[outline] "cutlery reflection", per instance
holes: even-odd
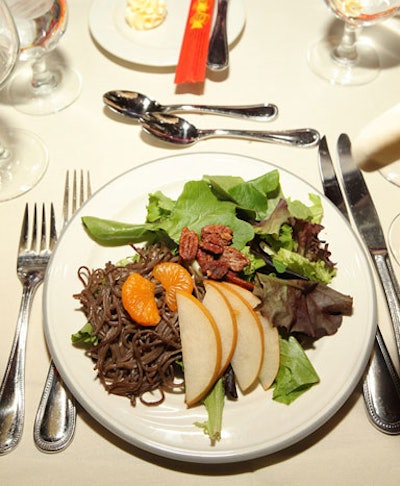
[[[363,383],[363,394],[369,417],[373,424],[382,431],[389,434],[400,434],[400,379],[395,369],[378,326],[374,346],[368,371]],[[342,192],[335,174],[334,168],[325,137],[322,137],[319,147],[319,159],[320,173],[323,184],[324,193],[338,208],[346,218],[350,221]]]
[[[74,435],[76,422],[76,410],[74,402],[57,371],[53,361],[51,361],[45,385],[36,415],[34,426],[34,440],[37,447],[44,452],[52,453],[64,450],[70,443]],[[91,190],[89,172],[86,176],[86,183],[85,185],[83,171],[80,172],[80,183],[78,183],[76,171],[73,172],[72,187],[72,193],[71,195],[69,170],[67,171],[65,185],[63,212],[64,226],[75,212],[91,194]]]
[[[227,26],[226,24],[227,20],[228,0],[218,0],[217,13],[209,45],[207,61],[207,67],[212,70],[220,71],[226,69],[229,64],[229,53],[227,37]]]
[[[200,112],[255,120],[260,121],[270,121],[276,118],[278,114],[278,108],[273,104],[265,104],[234,106],[220,106],[189,104],[177,104],[163,105],[143,94],[134,91],[122,90],[114,90],[106,92],[103,96],[103,101],[112,110],[124,116],[138,120],[144,114],[154,112],[164,113],[188,111],[189,112]]]
[[[305,148],[315,146],[319,141],[319,134],[316,130],[310,129],[298,129],[282,131],[263,131],[215,129],[198,129],[186,120],[176,116],[172,115],[156,113],[149,113],[141,116],[140,122],[144,131],[163,141],[180,145],[191,145],[201,140],[216,137],[229,137],[256,140],[265,142],[292,145]]]

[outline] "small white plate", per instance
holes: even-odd
[[[184,461],[204,463],[224,463],[251,459],[278,451],[304,438],[322,425],[339,410],[360,380],[368,360],[375,335],[376,315],[376,297],[368,261],[358,239],[336,207],[321,194],[325,214],[322,238],[329,242],[333,261],[338,262],[338,273],[333,286],[341,292],[352,296],[354,300],[354,314],[344,318],[342,326],[335,335],[319,339],[307,353],[322,381],[289,406],[272,401],[272,391],[264,392],[260,386],[236,402],[227,401],[224,409],[222,439],[215,447],[210,446],[209,439],[193,422],[207,420],[204,406],[186,408],[183,395],[168,395],[164,403],[156,407],[147,407],[141,404],[132,407],[128,399],[108,394],[96,378],[92,363],[85,355],[84,351],[71,344],[71,335],[85,324],[84,314],[78,311],[79,303],[71,296],[83,290],[76,271],[82,264],[92,268],[103,267],[107,261],[116,262],[132,253],[129,247],[103,247],[93,242],[86,233],[81,223],[81,217],[87,215],[126,222],[141,222],[145,220],[148,194],[160,190],[170,197],[177,198],[187,180],[200,180],[205,174],[242,176],[246,180],[259,176],[277,167],[256,159],[232,154],[214,153],[193,153],[171,156],[142,165],[116,178],[93,195],[71,220],[61,235],[48,267],[44,290],[45,333],[52,356],[61,375],[78,402],[100,423],[119,437],[138,447],[156,454]],[[282,188],[286,196],[309,203],[308,194],[319,192],[305,181],[279,168]]]
[[[105,50],[119,58],[131,62],[151,66],[165,67],[177,65],[189,8],[190,0],[167,0],[167,15],[165,20],[159,27],[145,31],[138,31],[128,26],[125,20],[126,0],[95,0],[91,7],[89,18],[89,27],[94,38]],[[227,31],[230,44],[238,38],[245,25],[245,12],[242,0],[231,0],[228,8]]]

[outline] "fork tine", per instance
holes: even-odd
[[[49,248],[51,252],[54,249],[57,239],[56,225],[55,220],[55,214],[54,207],[53,203],[51,203],[51,207],[50,212],[51,210],[50,221],[50,233]]]
[[[68,220],[69,210],[68,206],[69,198],[69,171],[67,170],[66,174],[65,187],[64,192],[63,211],[63,225],[65,225]]]
[[[74,170],[73,177],[73,186],[72,205],[72,211],[71,215],[73,215],[75,212],[77,208],[77,191],[78,193],[77,184],[77,174],[76,170]]]
[[[37,245],[37,207],[36,202],[34,206],[33,226],[32,234],[31,247],[30,246],[32,252],[36,251]]]
[[[90,173],[88,170],[86,174],[87,179],[86,194],[86,198],[89,198],[91,196],[92,192],[91,186]]]
[[[43,203],[42,208],[42,212],[41,231],[40,246],[40,250],[41,252],[45,250],[46,248],[46,215],[45,206]]]
[[[86,178],[84,170],[77,171],[75,169],[71,175],[68,169],[66,175],[64,192],[63,211],[63,226],[67,223],[72,216],[92,193],[90,176],[90,172],[86,170]]]
[[[19,244],[19,253],[27,249],[28,240],[29,222],[29,216],[28,205],[26,202],[25,209],[23,219],[23,223],[21,229],[20,239]]]

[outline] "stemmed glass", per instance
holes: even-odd
[[[395,15],[400,5],[400,0],[324,0],[337,17],[344,21],[344,32],[340,39],[333,37],[323,39],[311,47],[308,52],[308,61],[312,70],[319,76],[332,84],[347,85],[358,85],[365,84],[373,80],[378,74],[380,70],[380,59],[375,49],[369,42],[359,40],[359,35],[362,28],[382,21]]]
[[[55,48],[66,29],[68,20],[68,10],[66,0],[7,0],[14,17],[21,43],[20,61],[27,61],[20,66],[10,83],[9,93],[12,104],[21,112],[33,115],[44,115],[60,111],[74,102],[80,94],[81,86],[81,79],[79,73],[65,65],[55,53],[49,54]]]
[[[2,128],[0,132],[1,136],[0,147],[0,202],[19,196],[33,187],[41,178],[46,170],[48,161],[47,150],[39,138],[28,131]],[[4,0],[0,0],[0,89],[4,87],[15,67],[19,53],[19,37],[11,14]]]

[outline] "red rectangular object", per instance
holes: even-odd
[[[175,74],[175,84],[203,82],[205,80],[207,57],[214,6],[214,0],[192,0],[190,6],[178,63]]]

